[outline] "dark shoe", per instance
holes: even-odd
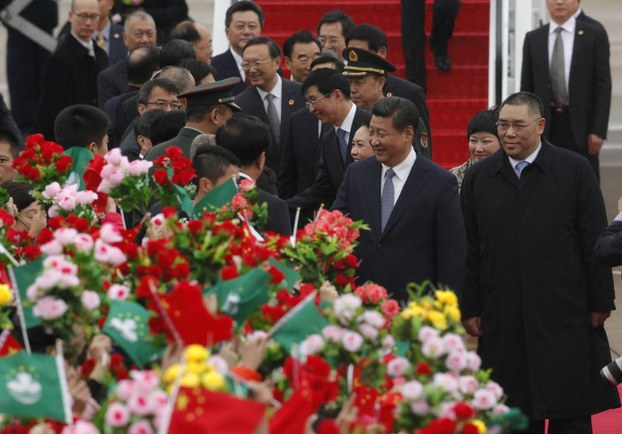
[[[449,56],[450,55],[441,55],[435,57],[435,63],[437,67],[440,71],[447,72],[451,69],[451,60]]]

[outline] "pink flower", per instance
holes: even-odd
[[[127,257],[126,256],[120,248],[110,246],[108,256],[108,262],[113,265],[115,266],[119,266],[127,261]]]
[[[411,403],[410,406],[411,411],[416,415],[421,416],[427,415],[430,412],[431,408],[429,404],[428,404],[426,400],[418,400]]]
[[[80,285],[80,280],[76,275],[70,274],[63,274],[65,273],[61,274],[59,279],[57,283],[59,287],[65,288],[74,287]]]
[[[100,296],[95,291],[87,290],[82,293],[81,298],[81,302],[84,307],[89,310],[93,310],[99,307],[101,302]]]
[[[358,327],[359,332],[367,339],[370,340],[375,340],[378,336],[378,330],[374,327],[370,325],[367,323],[361,323]]]
[[[445,361],[445,366],[451,371],[458,373],[463,370],[466,366],[466,352],[460,350],[456,351],[450,352]]]
[[[76,194],[75,199],[78,204],[82,205],[86,205],[90,204],[96,200],[97,200],[98,196],[96,193],[88,190],[84,190],[86,191],[81,191]]]
[[[72,425],[65,426],[60,434],[99,434],[99,430],[90,422],[82,420],[78,420]]]
[[[142,393],[138,393],[134,392],[128,399],[127,404],[129,408],[132,413],[141,416],[145,416],[151,414],[154,410],[152,405],[153,401],[149,399],[148,395]],[[140,384],[137,386],[140,387]]]
[[[123,181],[124,175],[122,171],[114,168],[106,179],[106,180],[112,187],[119,185]]]
[[[76,197],[74,196],[64,196],[59,199],[57,203],[58,207],[66,211],[72,211],[76,206]]]
[[[388,351],[392,351],[395,345],[395,341],[392,335],[387,335],[383,340],[382,345],[382,349]]]
[[[59,183],[58,182],[54,182],[52,183],[47,185],[44,190],[42,194],[42,196],[46,199],[51,200],[61,191],[61,187]]]
[[[52,218],[59,217],[58,206],[54,204],[48,210],[48,216]]]
[[[131,380],[120,380],[116,388],[115,392],[118,398],[123,401],[127,401],[133,393],[136,388],[135,382]]]
[[[458,391],[459,387],[458,379],[454,376],[450,374],[442,373],[436,373],[433,377],[433,384],[441,388],[447,392],[452,393]]]
[[[58,318],[64,315],[68,308],[67,304],[63,300],[55,298],[51,296],[45,296],[37,301],[33,309],[33,315],[39,317],[45,320],[53,320]]]
[[[497,399],[491,391],[484,389],[480,389],[475,392],[471,403],[473,407],[479,410],[488,410],[493,408],[497,403]]]
[[[255,180],[243,179],[240,182],[238,187],[240,191],[245,192],[247,192],[255,188]]]
[[[112,244],[119,242],[123,240],[122,236],[118,233],[117,229],[112,225],[107,223],[102,226],[100,230],[100,239],[107,243]]]
[[[491,381],[486,384],[485,389],[493,393],[493,394],[497,400],[501,399],[503,395],[503,388],[498,384],[495,382]]]
[[[393,318],[394,317],[399,313],[400,309],[399,305],[397,301],[393,299],[389,299],[382,302],[381,306],[381,310],[384,315],[389,319]]]
[[[129,175],[134,176],[139,176],[143,174],[148,173],[149,169],[154,165],[151,161],[143,160],[135,160],[130,162],[128,170]]]
[[[468,351],[466,356],[467,362],[467,366],[470,371],[475,372],[479,370],[481,365],[481,359],[478,354],[472,351]]]
[[[160,385],[160,380],[159,376],[153,370],[145,371],[132,370],[130,373],[130,377],[136,381],[138,390],[144,393],[148,393]]]
[[[165,220],[164,214],[161,213],[151,218],[150,223],[157,227],[161,227],[164,224]]]
[[[130,289],[126,286],[117,284],[112,284],[107,292],[108,298],[111,300],[127,300],[130,293]]]
[[[358,296],[366,303],[377,304],[383,299],[387,297],[387,292],[385,288],[379,285],[372,283],[367,283],[363,285],[356,288],[354,292]]]
[[[151,425],[147,420],[143,419],[142,419],[130,425],[130,426],[128,430],[128,434],[153,434],[153,430]]]
[[[168,396],[163,390],[157,390],[150,395],[150,400],[152,401],[152,405],[154,409],[154,413],[158,408],[165,407],[168,403]],[[210,359],[210,364],[215,367],[213,363],[213,359],[219,356],[215,356]],[[227,362],[219,357],[225,364]]]
[[[75,248],[80,252],[85,253],[91,252],[93,248],[94,244],[92,237],[88,234],[79,234],[75,239],[74,244]]]
[[[406,371],[410,365],[407,359],[401,357],[397,357],[387,362],[387,375],[394,378],[396,377],[400,377],[404,376]]]
[[[59,228],[54,233],[54,238],[64,246],[68,245],[73,243],[78,234],[76,230],[72,228]]]
[[[323,349],[325,344],[323,339],[320,335],[316,334],[312,334],[303,341],[300,346],[300,350],[301,354],[305,356],[319,353]]]
[[[97,188],[97,192],[101,192],[105,194],[110,194],[112,187],[109,182],[105,179],[102,179],[102,180]]]
[[[423,387],[421,383],[417,381],[410,381],[405,383],[402,387],[401,393],[405,400],[409,401],[413,401],[417,400],[421,398],[423,394]]]
[[[501,414],[506,413],[510,410],[508,406],[504,404],[498,404],[493,407],[492,412],[494,414]]]
[[[445,354],[446,350],[442,338],[438,337],[431,337],[423,342],[421,349],[422,353],[427,357],[433,358],[437,358]]]
[[[110,252],[113,246],[107,245],[102,239],[98,239],[95,244],[95,249],[94,256],[97,261],[102,262],[108,262],[109,260]]]
[[[479,387],[479,383],[475,377],[471,376],[461,376],[458,380],[460,392],[465,395],[472,395]]]
[[[459,351],[457,350],[465,351],[464,341],[459,335],[450,333],[451,334],[444,335],[443,338],[444,345],[448,352]]]
[[[334,325],[328,325],[322,329],[322,334],[325,339],[331,342],[340,342],[343,333],[343,329],[341,327]]]
[[[430,338],[439,336],[439,332],[437,329],[427,326],[423,326],[419,331],[418,336],[419,340],[423,343],[424,343]]]
[[[108,152],[104,157],[104,158],[109,164],[117,166],[120,165],[123,158],[122,154],[119,148],[114,148]]]
[[[212,355],[209,360],[209,364],[218,372],[223,375],[227,375],[229,370],[227,361],[222,357],[217,355]],[[166,396],[165,394],[165,398],[166,400]]]
[[[381,314],[377,312],[368,310],[363,313],[360,318],[362,321],[378,329],[384,326],[385,322],[385,318]]]
[[[231,202],[232,207],[235,209],[244,209],[248,207],[248,202],[246,198],[243,194],[239,193],[238,193],[236,194],[235,194]]]
[[[51,240],[51,241],[47,243],[42,245],[40,248],[41,252],[49,256],[52,255],[57,255],[62,254],[63,250],[63,244],[62,244],[57,240]]]
[[[356,310],[361,307],[362,303],[361,299],[355,295],[351,294],[345,294],[335,300],[333,307],[335,315],[343,322],[352,319]]]
[[[105,417],[105,422],[109,425],[114,428],[121,428],[128,424],[130,417],[130,411],[125,405],[115,402],[110,404],[106,412]]]
[[[349,330],[345,330],[342,336],[342,344],[345,350],[349,352],[354,352],[358,351],[361,347],[363,343],[363,337],[358,333]]]

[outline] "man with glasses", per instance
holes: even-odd
[[[590,415],[620,405],[617,391],[600,378],[599,372],[611,359],[604,323],[615,306],[611,270],[595,262],[594,245],[599,234],[607,225],[605,207],[598,183],[587,160],[575,153],[552,145],[543,135],[545,129],[544,108],[537,95],[521,92],[509,96],[501,105],[497,126],[502,149],[471,167],[465,176],[461,191],[468,246],[466,279],[461,305],[465,329],[470,335],[480,337],[479,349],[484,369],[492,368],[492,378],[502,386],[508,397],[507,405],[520,407],[530,419],[529,433],[544,433],[545,419],[549,419],[548,432],[552,434],[572,433],[583,434],[592,433]]]
[[[350,87],[346,78],[337,70],[322,68],[312,72],[303,84],[302,91],[305,96],[307,108],[327,127],[320,140],[320,159],[318,173],[313,185],[287,200],[289,208],[300,208],[313,211],[323,205],[328,208],[332,205],[337,191],[341,185],[346,167],[353,162],[350,151],[354,134],[359,127],[370,122],[370,113],[353,104],[350,98]]]
[[[234,95],[241,92],[250,85],[247,81],[246,73],[241,66],[243,61],[242,56],[242,52],[248,41],[261,35],[261,30],[264,24],[264,15],[262,9],[254,1],[246,0],[242,0],[233,3],[226,12],[225,21],[225,33],[230,45],[228,50],[212,58],[212,65],[216,71],[216,79],[220,80],[231,77],[239,77],[240,81],[234,89]]]
[[[38,119],[39,129],[49,141],[54,139],[54,120],[57,114],[65,107],[75,104],[85,104],[97,106],[97,75],[107,66],[107,54],[93,42],[92,37],[97,28],[100,16],[98,0],[74,0],[69,11],[69,20],[71,24],[71,31],[64,41],[50,57],[44,65],[41,100],[39,104]]]
[[[254,115],[266,123],[270,128],[272,135],[272,141],[266,157],[266,167],[277,173],[281,156],[281,150],[288,134],[287,129],[291,113],[304,107],[304,100],[301,93],[299,84],[280,77],[278,71],[281,59],[281,49],[272,39],[265,37],[258,37],[247,42],[242,52],[243,61],[241,66],[252,86],[236,96],[236,102],[246,114]]]
[[[321,44],[322,48],[333,51],[342,62],[343,60],[342,52],[346,45],[346,36],[355,24],[352,18],[343,11],[339,10],[334,10],[328,12],[321,17],[317,27],[318,38]]]
[[[301,31],[290,35],[283,44],[283,53],[287,68],[291,73],[291,80],[297,82],[302,83],[310,73],[311,69],[310,66],[312,61],[321,55],[321,46],[319,41],[308,31]]]
[[[187,92],[179,94],[179,98],[185,98],[187,102],[186,117],[186,123],[177,136],[172,139],[157,145],[150,149],[145,156],[145,160],[154,161],[160,156],[165,154],[166,147],[174,146],[179,147],[184,153],[186,157],[190,157],[190,149],[194,138],[200,134],[215,135],[217,129],[233,116],[234,111],[240,110],[239,106],[234,102],[233,87],[239,82],[239,78],[231,78],[198,86]],[[153,101],[157,104],[158,100]]]

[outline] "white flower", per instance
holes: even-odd
[[[382,345],[382,349],[386,351],[392,351],[395,345],[395,341],[392,335],[387,335],[383,340]]]
[[[54,233],[54,237],[58,242],[64,246],[68,245],[73,243],[74,239],[77,237],[78,233],[75,229],[71,228],[59,228]]]
[[[397,377],[403,377],[410,364],[406,358],[401,357],[397,357],[387,362],[387,375],[394,378]]]
[[[78,204],[83,205],[87,205],[91,204],[96,200],[98,199],[98,195],[94,192],[87,190],[83,191],[79,191],[75,196],[75,200]]]
[[[91,252],[93,248],[94,244],[92,237],[88,234],[79,234],[75,239],[74,244],[75,248],[80,252],[85,253]]]
[[[466,351],[464,343],[462,337],[456,334],[450,333],[451,334],[444,335],[443,338],[444,345],[448,352],[452,352],[460,350]]]
[[[322,334],[325,339],[331,342],[336,342],[334,343],[340,342],[344,330],[340,327],[335,325],[327,325],[322,330]]]
[[[480,389],[475,392],[471,403],[473,407],[479,410],[488,410],[493,408],[497,404],[497,400],[493,393],[489,390],[484,389]]]
[[[474,373],[478,371],[480,369],[481,365],[481,359],[478,354],[472,351],[468,351],[466,356],[467,362],[467,367],[470,371]]]
[[[503,389],[498,383],[491,381],[485,385],[485,389],[493,393],[493,394],[497,400],[501,399],[503,395]]]
[[[361,347],[363,343],[363,337],[358,333],[349,330],[345,330],[342,336],[342,344],[345,350],[349,352],[354,352],[358,351]]]
[[[81,302],[84,307],[89,310],[93,310],[99,307],[101,302],[100,296],[94,291],[87,290],[82,293],[81,298]]]
[[[452,393],[458,390],[459,386],[458,379],[451,374],[441,373],[436,373],[433,377],[433,384],[440,387],[448,393]]]
[[[63,246],[59,241],[54,239],[47,243],[43,244],[40,248],[41,252],[49,256],[54,255],[60,255],[63,251]]]
[[[300,345],[300,351],[301,355],[305,356],[319,353],[323,349],[325,344],[323,339],[320,335],[316,334],[312,334],[305,339]]]
[[[495,405],[492,410],[492,413],[495,414],[501,414],[506,413],[510,410],[508,406],[500,403],[500,404]]]
[[[458,373],[463,370],[466,366],[466,353],[462,350],[458,350],[456,351],[450,352],[445,361],[445,366],[451,371]]]
[[[68,308],[67,304],[63,300],[59,299],[49,296],[45,296],[37,301],[37,302],[33,308],[33,312],[34,316],[42,318],[44,320],[53,320],[58,318],[64,315]]]
[[[479,387],[479,383],[474,376],[462,376],[458,379],[460,392],[465,395],[472,395]]]
[[[354,316],[355,311],[363,304],[360,298],[352,294],[346,294],[336,299],[333,306],[334,310],[334,314],[340,319],[343,324],[345,320],[346,321],[351,320]]]
[[[430,413],[431,409],[430,405],[428,404],[426,400],[418,400],[416,401],[415,401],[410,404],[410,408],[411,410],[415,415],[422,416],[426,415]]]
[[[421,349],[422,353],[427,357],[433,358],[437,358],[445,354],[446,350],[442,338],[438,337],[430,337],[424,341]]]
[[[378,336],[378,330],[374,327],[371,325],[367,323],[361,323],[358,327],[359,331],[366,339],[371,340],[375,340]]]
[[[436,329],[428,326],[424,326],[419,330],[418,337],[419,341],[423,343],[425,343],[428,339],[433,338],[435,338],[439,336],[439,330]]]
[[[360,320],[378,329],[384,326],[385,322],[384,316],[377,312],[368,310],[361,315]]]
[[[420,399],[423,395],[423,391],[424,391],[423,387],[421,383],[413,380],[405,383],[402,387],[402,394],[403,398],[407,401],[414,401]]]

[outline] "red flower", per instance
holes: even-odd
[[[383,314],[386,318],[391,319],[393,318],[399,313],[400,309],[399,305],[397,301],[393,299],[389,299],[382,302],[381,306],[381,310]]]
[[[428,433],[443,434],[454,434],[457,426],[457,422],[447,418],[443,418],[439,419],[434,419],[427,427],[420,431],[422,432]],[[429,431],[423,431],[427,429]]]
[[[167,186],[171,183],[168,177],[167,171],[163,169],[159,169],[154,171],[153,176],[154,181],[159,185],[163,186]]]
[[[417,365],[416,370],[416,374],[419,375],[424,375],[428,376],[432,375],[432,371],[430,367],[427,363],[423,362],[421,362]]]
[[[317,434],[338,434],[341,432],[339,427],[333,419],[324,419],[318,424],[317,429]]]
[[[344,260],[347,266],[352,268],[356,268],[360,265],[359,264],[357,257],[354,255],[350,254],[344,258]]]
[[[350,279],[346,276],[341,273],[337,273],[337,275],[335,279],[335,284],[338,286],[346,286],[349,282],[350,284]]]
[[[203,230],[203,222],[199,220],[190,220],[187,225],[188,229],[192,235],[196,236],[197,235],[201,234]]]
[[[228,280],[233,279],[239,277],[239,274],[236,266],[226,266],[221,269],[221,276],[222,280]]]
[[[69,155],[64,155],[60,157],[58,161],[54,162],[54,164],[58,172],[62,174],[66,173],[71,167],[72,165],[72,159]]]
[[[261,314],[264,319],[268,322],[272,324],[276,323],[280,319],[285,315],[285,310],[281,306],[277,306],[263,305],[261,308]]]
[[[88,358],[80,367],[80,371],[82,375],[82,376],[86,378],[90,376],[95,366],[95,360],[92,358]]]
[[[267,271],[272,275],[270,283],[274,284],[278,284],[282,282],[285,278],[285,274],[276,267],[272,265],[269,265]]]
[[[465,424],[460,432],[460,434],[479,434],[479,430],[476,425],[470,423],[466,423],[468,424]]]
[[[456,416],[459,420],[464,420],[472,418],[475,414],[475,410],[471,406],[464,402],[459,402],[455,404],[453,409]]]

